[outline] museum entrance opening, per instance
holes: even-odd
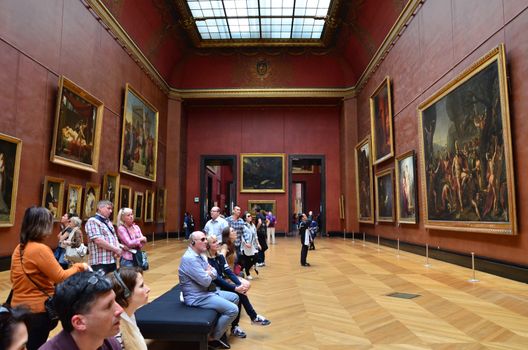
[[[219,207],[222,215],[226,216],[230,216],[233,207],[236,202],[236,187],[237,181],[236,160],[236,156],[232,155],[225,155],[221,156],[215,155],[205,155],[201,157],[200,174],[200,220],[199,227],[203,228],[209,217],[210,209],[215,206]]]
[[[326,213],[325,168],[325,158],[321,155],[289,155],[289,204],[290,232],[295,232],[299,214],[304,213],[308,215],[312,211],[312,219],[317,220],[319,227],[321,233],[325,232]]]

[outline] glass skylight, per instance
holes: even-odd
[[[218,40],[285,39],[320,39],[325,25],[325,17],[328,13],[331,0],[186,0],[202,40]]]

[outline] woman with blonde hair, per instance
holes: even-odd
[[[121,315],[120,332],[116,335],[116,339],[121,343],[123,349],[128,350],[147,350],[147,346],[143,337],[137,325],[134,314],[137,309],[148,302],[148,295],[151,289],[144,283],[143,272],[140,268],[134,267],[124,267],[119,269],[108,275],[113,285],[113,289],[116,295],[115,300],[125,310]]]
[[[120,266],[126,266],[131,267],[135,266],[133,254],[130,250],[141,250],[145,242],[147,242],[147,238],[143,235],[139,226],[134,223],[134,215],[131,208],[121,208],[118,214],[118,226],[117,233],[121,242],[126,247],[123,250],[120,262]]]
[[[44,304],[46,300],[54,294],[54,285],[64,280],[70,276],[78,272],[89,270],[89,266],[84,263],[78,263],[66,270],[62,268],[54,257],[52,249],[43,242],[52,232],[53,224],[53,215],[47,208],[34,206],[26,209],[22,222],[20,237],[20,244],[15,247],[11,260],[12,306],[26,305],[32,312],[29,316],[27,324],[29,336],[27,346],[28,350],[35,350],[45,343],[51,330],[57,326],[57,320],[50,319]]]

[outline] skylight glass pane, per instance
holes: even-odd
[[[196,27],[202,39],[211,39],[215,40],[224,39],[267,39],[271,38],[284,39],[292,38],[297,39],[318,39],[324,31],[325,22],[323,18],[328,14],[328,8],[332,0],[187,0],[190,12],[196,20]]]

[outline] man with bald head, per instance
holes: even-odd
[[[200,231],[195,231],[190,236],[188,248],[182,257],[179,268],[179,280],[183,296],[183,302],[187,305],[191,306],[216,310],[219,314],[218,320],[209,338],[209,347],[217,349],[230,349],[225,333],[227,329],[238,314],[238,306],[239,298],[237,294],[227,291],[217,290],[213,281],[218,277],[216,269],[209,264],[205,255],[207,248],[207,240],[205,234]]]
[[[204,232],[208,235],[215,235],[219,243],[223,242],[222,241],[222,232],[224,228],[229,226],[226,220],[220,216],[220,208],[216,206],[212,207],[210,212],[211,218],[206,224],[204,228]]]

